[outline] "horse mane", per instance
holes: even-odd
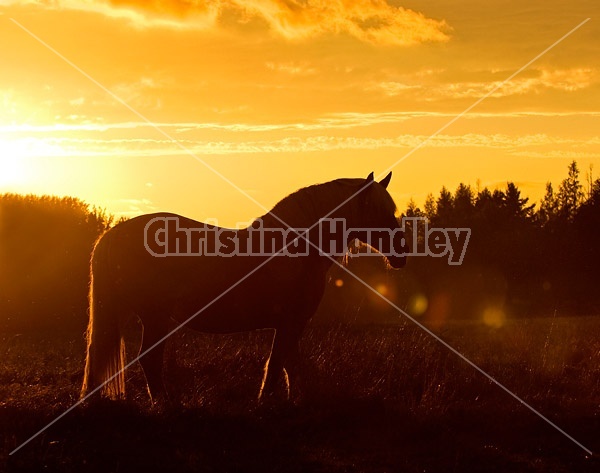
[[[284,224],[274,216],[276,216],[284,222],[296,228],[308,228],[327,215],[339,205],[360,189],[366,180],[359,178],[341,178],[321,184],[317,184],[302,188],[290,194],[277,203],[271,211],[262,217],[265,226],[273,226],[277,227]],[[392,198],[381,186],[373,185],[371,190],[382,203],[381,208],[382,212],[395,212],[396,208]],[[346,217],[354,220],[360,209],[356,204],[357,200],[353,199],[344,205]]]

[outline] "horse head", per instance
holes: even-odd
[[[365,241],[359,236],[360,240],[368,244],[385,255],[390,266],[396,270],[406,265],[406,255],[409,251],[402,228],[396,216],[396,206],[387,189],[392,176],[391,170],[379,183],[375,181],[372,171],[362,184],[363,188],[357,198],[362,229],[377,232],[377,238],[373,237]]]

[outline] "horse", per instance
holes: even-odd
[[[344,221],[348,227],[357,229],[375,228],[401,232],[393,199],[386,190],[391,178],[391,171],[382,181],[375,181],[372,173],[366,178],[339,179],[303,188],[285,197],[269,212],[259,219],[263,230],[293,230],[293,238],[286,240],[297,246],[306,238],[306,251],[293,255],[275,255],[277,249],[268,254],[237,254],[217,255],[205,253],[161,255],[153,251],[157,244],[163,244],[167,233],[148,235],[148,228],[160,220],[176,221],[179,228],[175,243],[179,250],[189,250],[182,238],[181,227],[190,232],[222,231],[241,241],[248,238],[256,225],[234,230],[205,224],[176,214],[158,213],[142,215],[119,223],[105,232],[95,243],[90,264],[89,321],[86,334],[87,349],[81,398],[85,399],[90,393],[100,390],[103,398],[125,399],[124,369],[126,357],[123,330],[124,321],[134,313],[142,324],[142,340],[139,357],[151,402],[159,402],[168,398],[162,375],[165,343],[172,321],[197,331],[212,333],[231,333],[274,328],[274,335],[258,396],[274,396],[284,388],[289,399],[290,379],[297,375],[299,359],[299,341],[306,325],[316,311],[326,288],[328,270],[340,256],[319,247],[321,237],[310,231],[304,234],[299,229],[312,229],[325,217]],[[406,255],[397,251],[386,256],[389,268],[400,268],[405,265]],[[350,235],[335,234],[333,244],[348,250],[349,245],[356,243]],[[378,250],[376,241],[370,245]]]

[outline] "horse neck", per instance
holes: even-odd
[[[304,261],[309,261],[323,274],[327,272],[334,262],[330,257],[319,253],[318,247],[321,242],[319,238],[319,220],[326,217],[330,219],[343,219],[346,223],[346,229],[355,228],[361,221],[355,198],[345,203],[347,198],[351,196],[353,192],[349,191],[347,196],[346,194],[336,195],[334,199],[321,196],[316,192],[312,195],[296,196],[297,200],[281,205],[276,206],[273,210],[260,218],[264,228],[291,228],[297,230],[313,229],[309,233],[309,237],[312,244],[309,248],[309,257]],[[338,248],[346,248],[347,242],[342,240],[343,234],[336,234],[336,244]],[[343,204],[338,210],[339,204]]]
[[[289,196],[276,205],[271,211],[261,217],[265,227],[276,228],[284,228],[289,227],[297,229],[302,228],[308,228],[314,225],[322,218],[343,218],[348,222],[355,224],[357,219],[356,204],[356,199],[351,199],[346,202],[352,196],[356,189],[352,187],[331,187],[336,181],[303,189]]]

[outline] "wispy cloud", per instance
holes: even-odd
[[[119,199],[115,199],[111,201],[112,206],[116,209],[115,214],[118,217],[133,217],[145,213],[149,213],[158,210],[158,207],[150,200],[146,198],[123,198]]]
[[[600,152],[575,151],[571,150],[551,150],[546,152],[534,151],[516,151],[510,154],[530,158],[538,158],[545,159],[549,158],[570,160],[589,159],[596,159],[600,158]]]
[[[396,96],[409,93],[414,97],[429,101],[446,98],[454,99],[471,98],[477,98],[483,96],[502,84],[504,80],[470,81],[459,81],[447,83],[425,83],[418,77],[411,76],[399,81],[390,80],[373,82],[366,89],[380,92],[388,96]],[[552,70],[542,69],[532,70],[529,77],[518,77],[505,84],[493,93],[490,97],[501,97],[514,95],[537,94],[547,90],[556,90],[572,92],[587,88],[596,83],[600,77],[599,70],[592,68],[571,68],[573,69]]]
[[[285,123],[237,123],[203,122],[158,122],[154,123],[142,122],[106,122],[102,119],[85,117],[71,116],[62,121],[48,125],[33,125],[25,123],[20,124],[14,123],[0,125],[0,133],[19,135],[27,135],[53,133],[57,134],[71,132],[102,132],[124,130],[152,130],[156,127],[168,131],[176,136],[195,131],[219,131],[249,133],[257,133],[279,131],[311,131],[345,129],[397,123],[426,118],[435,118],[446,119],[456,117],[455,113],[420,111],[407,111],[405,112],[376,112],[368,113],[354,112],[326,114],[311,120]],[[600,117],[600,111],[562,112],[544,112],[532,111],[514,112],[508,112],[470,113],[463,118],[467,120],[486,118],[492,119],[505,118],[548,118],[577,117],[596,118]]]
[[[318,69],[305,62],[304,63],[288,62],[281,63],[267,62],[265,65],[267,69],[273,71],[282,73],[294,76],[305,76],[317,74]]]
[[[37,145],[32,149],[53,150],[53,155],[74,156],[95,156],[118,155],[124,157],[177,156],[191,152],[200,155],[217,155],[271,153],[292,153],[359,149],[374,150],[385,148],[396,148],[413,149],[428,139],[428,135],[403,134],[398,136],[381,138],[326,136],[295,137],[279,139],[247,141],[220,141],[186,140],[179,141],[186,148],[184,149],[167,139],[116,139],[56,138],[40,138]],[[588,154],[595,151],[581,148],[600,146],[600,137],[596,136],[583,140],[538,134],[512,136],[504,134],[483,134],[471,133],[460,135],[439,135],[428,140],[424,146],[428,148],[480,148],[504,150],[511,154],[535,157],[594,157]],[[559,152],[549,149],[550,146],[561,146],[563,150]],[[576,148],[571,150],[564,150],[565,147]]]

